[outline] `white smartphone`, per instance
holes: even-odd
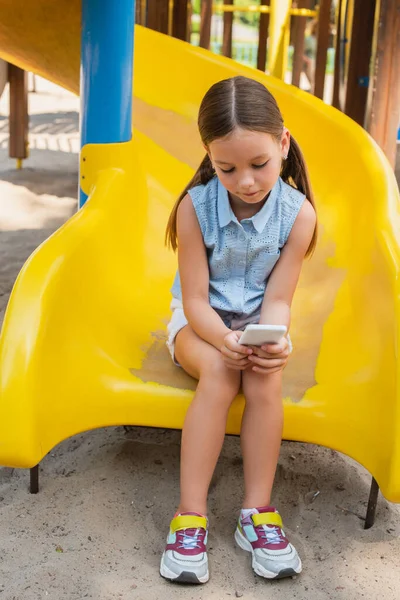
[[[239,344],[248,345],[260,346],[267,344],[278,343],[287,332],[287,327],[282,325],[252,324],[247,325],[239,340]]]

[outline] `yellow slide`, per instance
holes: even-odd
[[[79,432],[102,426],[132,424],[180,428],[196,383],[172,364],[164,344],[169,311],[170,290],[177,259],[163,247],[164,230],[171,206],[203,155],[195,124],[200,98],[214,81],[240,73],[263,81],[277,98],[287,125],[304,149],[316,194],[320,223],[320,239],[316,254],[305,265],[293,307],[292,335],[295,351],[285,372],[285,438],[321,444],[343,452],[357,460],[375,476],[385,497],[400,503],[400,413],[398,352],[400,239],[399,198],[394,175],[380,150],[362,129],[340,113],[311,96],[267,76],[168,37],[137,27],[135,35],[134,104],[134,142],[83,147],[81,162],[81,186],[91,198],[79,212],[36,251],[23,268],[10,299],[0,342],[0,465],[32,468],[60,441]],[[0,55],[78,92],[79,62],[79,1],[35,2],[0,0]],[[227,431],[238,434],[244,399],[239,397],[231,409]]]

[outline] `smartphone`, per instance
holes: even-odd
[[[246,327],[239,340],[239,344],[248,345],[260,346],[267,344],[278,343],[287,332],[287,327],[282,325],[251,324]]]

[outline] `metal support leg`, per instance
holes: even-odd
[[[37,494],[39,491],[39,465],[36,465],[36,466],[30,469],[30,493],[33,494]]]
[[[372,478],[370,493],[367,510],[364,529],[368,529],[372,527],[375,521],[375,516],[376,510],[379,491],[379,486],[375,478]]]

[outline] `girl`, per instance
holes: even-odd
[[[279,513],[269,502],[282,438],[283,412],[281,393],[282,373],[290,351],[290,338],[284,338],[280,344],[249,348],[238,343],[242,330],[249,323],[289,325],[291,304],[304,257],[311,254],[316,242],[316,216],[311,188],[302,153],[284,125],[282,116],[274,98],[262,84],[244,77],[235,77],[214,84],[201,102],[198,123],[201,138],[207,153],[197,172],[175,205],[169,220],[166,237],[171,247],[178,250],[179,270],[173,286],[172,317],[169,327],[168,344],[173,360],[198,381],[196,394],[187,412],[182,435],[180,504],[171,524],[160,572],[167,579],[182,582],[205,583],[209,577],[206,543],[208,534],[207,499],[209,485],[223,443],[229,407],[241,388],[246,400],[241,429],[245,492],[235,536],[238,546],[252,553],[252,567],[257,574],[270,579],[295,575],[301,571],[301,561],[295,549],[286,538]]]

